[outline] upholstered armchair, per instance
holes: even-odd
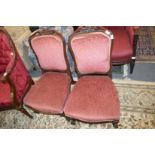
[[[5,29],[1,28],[0,29],[0,110],[15,109],[16,109],[22,112],[28,116],[31,117],[27,111],[23,108],[23,98],[26,93],[30,87],[31,83],[32,85],[32,80],[23,64],[15,46],[10,36]]]
[[[130,73],[134,72],[133,71],[134,66],[136,58],[136,46],[138,37],[139,36],[135,35],[135,31],[140,27],[128,26],[105,26],[110,30],[111,30],[114,36],[114,40],[112,50],[112,61],[113,65],[126,64],[130,63]]]

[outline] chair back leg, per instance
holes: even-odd
[[[133,56],[130,63],[130,74],[134,73],[133,72],[133,71],[135,64],[136,58],[136,54],[137,44],[139,36],[138,35],[134,35],[134,39],[133,50]]]
[[[19,108],[16,109],[18,110],[30,118],[33,119],[33,116],[28,113],[21,105]]]

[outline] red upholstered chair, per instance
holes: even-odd
[[[136,46],[138,38],[137,34],[136,36],[135,34],[135,30],[136,30],[140,27],[128,26],[109,26],[105,27],[112,31],[113,34],[115,39],[114,40],[112,52],[112,61],[114,65],[125,64],[131,63],[130,64],[130,73],[133,73],[134,65],[135,65],[136,55]]]
[[[113,32],[114,38],[112,50],[112,64],[115,65],[127,64],[130,63],[130,73],[134,72],[133,71],[134,66],[136,58],[136,46],[138,38],[137,34],[136,36],[134,31],[140,27],[130,26],[97,26],[98,29],[101,29],[105,27],[111,31]],[[82,28],[83,27],[79,27],[76,31],[77,32],[81,30]]]
[[[40,79],[32,86],[30,90],[25,97],[24,100],[25,105],[26,105],[34,110],[34,111],[49,114],[59,114],[63,113],[63,110],[65,102],[70,91],[70,85],[72,81],[71,76],[69,69],[69,65],[67,62],[66,51],[64,39],[61,34],[56,31],[47,29],[41,30],[39,29],[32,34],[29,39],[29,42],[38,60],[41,70],[42,68],[42,73],[43,73]]]
[[[104,29],[100,30],[95,30],[92,32],[82,32],[73,34],[70,38],[69,43],[70,49],[76,64],[76,70],[78,74],[79,79],[68,98],[65,105],[64,110],[65,115],[68,117],[86,122],[91,122],[95,123],[102,122],[112,122],[113,124],[118,123],[120,116],[120,109],[119,100],[116,89],[110,77],[111,75],[111,47],[113,34],[109,31]]]
[[[23,107],[23,98],[25,94],[28,90],[29,89],[32,82],[32,80],[30,77],[17,52],[17,50],[10,36],[5,29],[1,28],[0,29],[0,110],[14,109],[12,108],[14,108],[24,113],[30,117],[31,117]]]

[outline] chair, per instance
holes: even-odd
[[[108,28],[114,35],[115,39],[113,44],[112,55],[112,59],[113,65],[117,65],[126,64],[130,63],[130,74],[134,73],[133,72],[134,67],[136,58],[136,47],[138,39],[138,35],[135,35],[135,31],[140,27],[128,26],[108,26],[105,28]]]
[[[33,82],[26,69],[22,62],[20,57],[14,44],[10,36],[7,31],[3,28],[0,28],[0,111],[5,110],[12,109],[16,109],[22,112],[28,116],[32,118],[30,114],[23,108],[23,98],[28,90],[29,90],[30,86]]]
[[[69,69],[69,65],[67,61],[65,43],[64,39],[61,34],[54,30],[46,29],[40,29],[38,30],[37,30],[30,36],[29,41],[30,45],[34,52],[39,63],[40,67],[42,71],[42,75],[40,79],[32,86],[30,90],[25,97],[24,100],[25,105],[29,107],[35,111],[35,112],[39,112],[47,114],[62,114],[65,102],[70,91],[70,85],[72,81],[71,74]]]
[[[79,78],[67,100],[64,109],[65,116],[73,119],[77,119],[86,122],[94,123],[105,122],[112,122],[114,126],[118,123],[120,116],[120,109],[119,100],[116,89],[111,79],[111,47],[113,34],[110,31],[103,29],[101,30],[94,30],[91,32],[83,31],[79,33],[75,33],[70,37],[69,44],[70,50],[74,59],[77,73]]]
[[[115,39],[114,39],[113,43],[112,52],[112,64],[115,65],[119,65],[126,64],[130,63],[130,72],[132,75],[134,67],[136,58],[136,46],[138,38],[138,37],[139,36],[135,35],[135,31],[140,27],[130,26],[97,26],[98,29],[106,28],[111,31],[112,31],[113,34]],[[77,32],[79,32],[82,28],[83,27],[79,27],[76,31]]]

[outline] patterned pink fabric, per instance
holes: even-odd
[[[39,36],[32,39],[31,43],[34,50],[38,58],[38,60],[42,68],[46,70],[66,70],[67,68],[66,61],[65,63],[63,44],[62,40],[59,36],[49,35],[45,35],[43,36]]]
[[[107,37],[101,32],[94,32],[90,33],[80,34],[73,37],[71,41],[71,46],[73,50],[74,55],[76,60],[77,66],[78,69],[81,74],[96,73],[105,73],[109,71],[110,67],[110,45],[111,47],[110,39]]]
[[[30,90],[27,94],[24,99],[24,103],[28,106],[38,111],[45,113],[55,114],[59,113],[63,113],[63,110],[64,104],[68,96],[70,90],[70,86],[71,80],[69,76],[65,73],[47,72],[48,73],[43,74],[41,78],[32,86]]]
[[[3,84],[0,80],[0,109],[3,108],[8,108],[10,106],[11,100],[10,91],[10,87],[8,83]]]
[[[5,32],[1,32],[0,30],[0,74],[3,74],[6,70],[6,68],[10,61],[11,55],[10,56],[11,50],[11,49],[8,38],[4,33]]]
[[[19,53],[15,53],[15,50],[17,50],[12,48],[14,48],[12,44],[11,46],[11,41],[8,35],[5,31],[1,30],[0,31],[0,76],[2,80],[2,77],[5,72],[9,73],[9,77],[8,77],[15,88],[16,98],[18,102],[21,102],[24,95],[27,90],[29,85],[31,81],[30,77],[18,54]],[[12,107],[12,103],[10,91],[10,86],[8,82],[4,84],[0,81],[0,108],[2,109],[8,107],[9,109],[9,106]],[[16,57],[17,59],[14,58]]]
[[[12,50],[10,44],[8,37],[3,31],[0,31],[0,80],[1,80],[3,75],[7,69],[7,67],[11,60],[11,56],[10,54]],[[0,81],[0,109],[6,108],[10,107],[11,103],[10,87],[8,83],[5,83],[5,84]]]
[[[119,99],[117,93],[117,91],[112,81],[109,77],[105,76],[83,76],[85,77],[81,77],[75,86],[72,92],[69,96],[67,101],[65,105],[64,112],[66,116],[81,120],[81,121],[92,122],[99,122],[115,120],[119,120],[120,115],[120,111],[119,107],[120,107],[119,103]]]

